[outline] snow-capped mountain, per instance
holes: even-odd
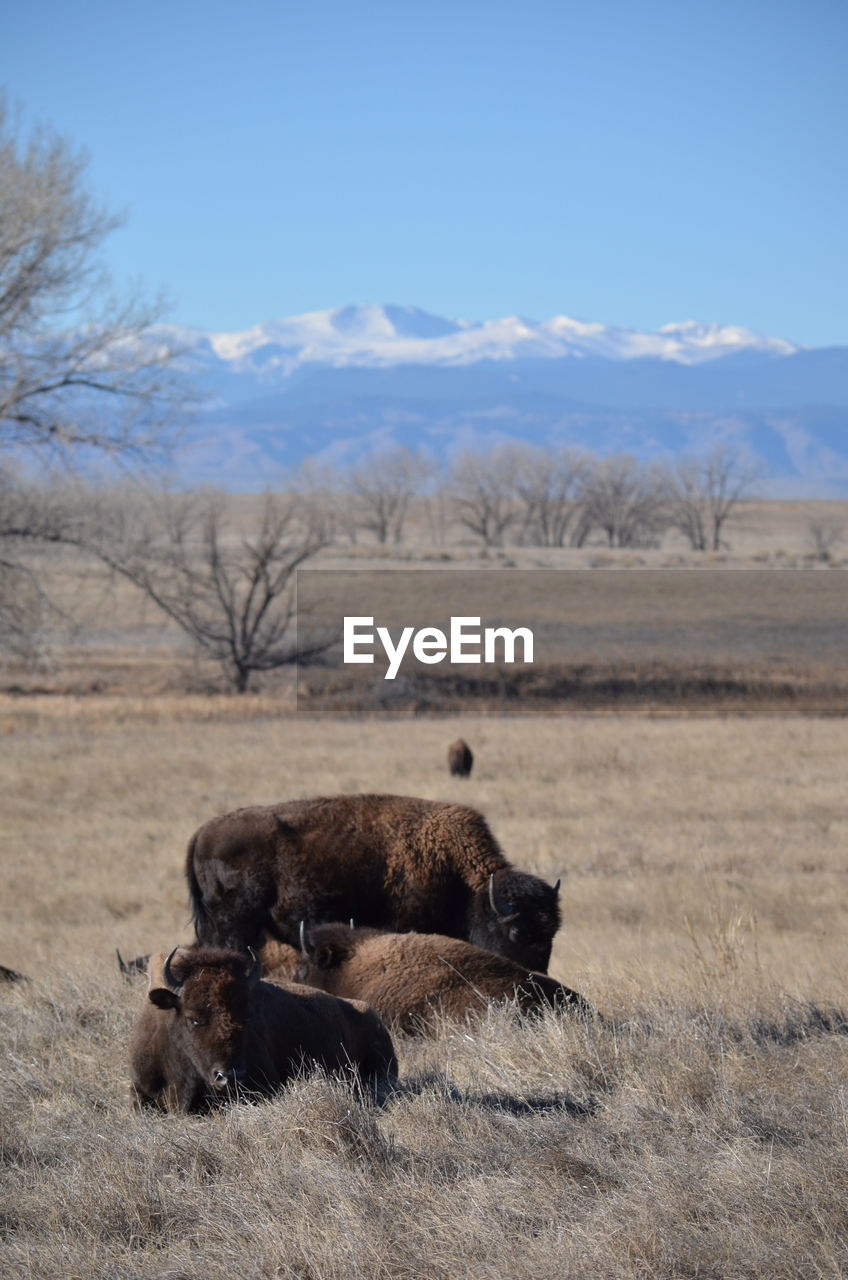
[[[309,455],[348,461],[374,447],[400,441],[445,457],[458,447],[486,447],[505,440],[577,445],[601,453],[626,450],[644,458],[704,450],[717,439],[731,439],[761,456],[778,490],[848,492],[848,348],[809,349],[735,325],[689,321],[669,324],[651,333],[558,316],[539,322],[515,316],[480,323],[439,317],[413,307],[369,304],[311,312],[227,333],[168,327],[186,349],[185,363],[206,400],[178,465],[183,479],[254,488],[275,480],[281,466],[296,464]]]
[[[368,304],[319,311],[258,325],[244,331],[219,333],[180,329],[179,336],[191,346],[227,364],[231,368],[270,381],[286,377],[305,365],[384,367],[402,364],[467,365],[483,360],[607,358],[617,360],[654,359],[692,365],[743,352],[789,355],[801,349],[786,340],[764,336],[742,327],[692,322],[669,324],[652,333],[581,321],[560,314],[542,323],[515,316],[477,323],[441,318],[412,307]]]

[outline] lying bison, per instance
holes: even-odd
[[[128,961],[124,960],[119,950],[116,949],[116,954],[119,970],[126,979],[131,979],[147,972],[151,955],[140,955]]]
[[[448,750],[448,767],[451,775],[466,778],[470,776],[473,764],[473,753],[464,739],[460,738],[452,743]]]
[[[546,1007],[584,1013],[593,1012],[590,1004],[576,992],[544,974],[530,971],[513,961],[459,939],[433,934],[384,932],[332,922],[302,930],[301,951],[270,940],[261,951],[264,971],[273,977],[278,973],[338,996],[367,1001],[389,1023],[405,1031],[421,1030],[438,1012],[457,1019],[482,1009],[491,1000],[514,999],[522,1010],[537,1010]]]
[[[531,874],[514,869],[504,856],[481,814],[468,806],[390,795],[341,795],[238,810],[206,822],[189,841],[186,872],[197,937],[201,944],[241,948],[257,946],[265,929],[278,940],[297,945],[300,921],[317,922],[355,918],[358,924],[402,932],[414,930],[454,936],[508,957],[529,969],[546,971],[559,920],[558,889]]]
[[[19,972],[3,965],[0,965],[0,982],[6,982],[10,983],[25,982],[30,981],[27,977]]]
[[[241,1091],[271,1095],[305,1066],[318,1065],[332,1072],[356,1072],[364,1083],[373,1086],[397,1077],[397,1061],[390,1037],[379,1015],[364,1003],[344,1000],[294,983],[260,981],[257,958],[222,949],[176,948],[167,956],[151,957],[149,998],[136,1022],[131,1041],[132,1090],[135,1104],[175,1112],[201,1112]]]

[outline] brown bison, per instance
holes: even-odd
[[[530,971],[513,961],[459,939],[433,934],[384,932],[330,922],[302,931],[301,952],[285,944],[268,941],[261,954],[264,971],[273,977],[278,973],[338,996],[367,1001],[390,1024],[404,1031],[420,1031],[439,1012],[458,1019],[481,1009],[491,1000],[515,999],[521,1010],[536,1010],[547,1007],[585,1013],[593,1012],[590,1004],[576,992],[544,974]]]
[[[125,978],[131,979],[147,972],[150,960],[150,955],[140,955],[128,961],[124,960],[119,950],[116,949],[116,953],[119,970]]]
[[[3,965],[0,965],[0,981],[9,983],[22,982],[30,981],[26,976],[14,970]]]
[[[378,1014],[363,1002],[343,1000],[295,983],[260,981],[258,959],[223,949],[176,948],[167,956],[151,957],[148,999],[136,1022],[131,1041],[132,1092],[135,1104],[173,1112],[201,1112],[241,1092],[270,1096],[305,1066],[318,1065],[332,1072],[357,1073],[363,1083],[374,1086],[397,1077],[397,1061],[390,1036]]]
[[[452,743],[448,750],[448,762],[450,775],[466,778],[470,776],[473,764],[473,753],[464,739],[460,738]]]
[[[188,842],[186,870],[192,911],[199,944],[241,948],[258,945],[265,930],[279,940],[297,946],[301,919],[310,924],[354,917],[358,924],[390,930],[432,932],[460,938],[508,957],[530,970],[545,971],[560,918],[557,888],[507,862],[481,813],[467,806],[393,795],[342,795],[237,810],[206,822]]]

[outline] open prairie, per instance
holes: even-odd
[[[817,560],[810,547],[809,524],[814,520],[848,528],[848,503],[810,500],[745,502],[728,519],[726,550],[694,553],[670,530],[657,548],[609,549],[596,538],[584,547],[509,546],[486,550],[453,524],[434,540],[425,499],[417,499],[400,545],[378,545],[370,534],[361,534],[356,546],[340,538],[310,559],[301,578],[322,579],[315,617],[364,601],[393,627],[402,621],[438,622],[454,603],[465,613],[471,589],[476,612],[488,613],[488,620],[535,626],[541,666],[550,668],[553,680],[518,684],[507,707],[501,690],[431,686],[429,702],[416,697],[380,703],[379,710],[406,713],[430,709],[447,716],[459,709],[549,711],[580,698],[593,710],[609,698],[611,669],[625,660],[633,699],[645,710],[670,701],[683,713],[692,702],[718,709],[714,694],[703,697],[705,678],[717,677],[725,690],[724,705],[746,713],[754,696],[784,710],[801,709],[799,701],[815,711],[848,710],[843,638],[848,621],[848,594],[844,587],[846,537],[842,536],[827,560]],[[209,693],[225,687],[215,662],[201,660],[181,631],[138,588],[71,547],[29,549],[30,564],[57,609],[28,664],[7,654],[0,665],[0,691],[100,694]],[[370,699],[349,695],[361,672],[339,671],[337,664],[309,674],[305,682],[333,714],[365,709]],[[258,495],[230,495],[229,545],[235,546],[255,525],[260,506]],[[293,698],[292,669],[256,673],[251,688]],[[546,583],[559,575],[563,589],[550,592]],[[459,572],[453,592],[445,584]],[[407,570],[400,581],[388,571]]]
[[[0,703],[3,808],[1,961],[33,979],[3,986],[1,1270],[10,1276],[119,1277],[443,1277],[842,1276],[848,1271],[845,971],[848,966],[848,809],[844,798],[848,726],[842,717],[559,717],[309,721],[260,695],[226,699],[174,694],[151,697],[4,697]],[[190,939],[181,863],[187,837],[205,817],[243,804],[352,789],[459,799],[482,808],[512,862],[553,879],[563,874],[563,922],[550,971],[590,998],[604,1018],[586,1023],[551,1014],[529,1023],[500,1008],[424,1040],[398,1039],[403,1084],[378,1108],[313,1075],[263,1106],[240,1105],[207,1119],[138,1117],[128,1104],[126,1039],[145,986],[120,979],[114,959]],[[477,754],[470,781],[448,778],[444,752],[460,732]]]

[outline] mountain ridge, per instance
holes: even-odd
[[[761,458],[774,491],[848,494],[848,347],[809,348],[736,325],[692,321],[672,322],[653,334],[559,315],[541,323],[516,316],[481,322],[447,319],[411,306],[370,303],[310,312],[227,333],[168,326],[186,348],[184,363],[203,393],[204,401],[176,467],[185,483],[225,482],[229,487],[258,488],[309,456],[347,463],[375,448],[398,443],[424,448],[445,461],[458,449],[513,441],[555,447],[566,444],[600,453],[626,451],[646,460],[700,452],[724,440]]]
[[[693,321],[672,322],[653,332],[578,320],[560,313],[541,323],[516,315],[478,322],[448,319],[408,305],[365,303],[323,310],[265,322],[240,331],[212,331],[180,326],[160,326],[177,335],[191,348],[206,346],[219,359],[267,373],[271,367],[284,378],[302,363],[345,364],[425,363],[434,364],[471,363],[485,358],[514,359],[521,355],[546,358],[598,356],[626,360],[650,357],[692,365],[745,350],[783,356],[803,350],[799,344],[762,334],[738,325]],[[262,353],[256,369],[256,352]]]

